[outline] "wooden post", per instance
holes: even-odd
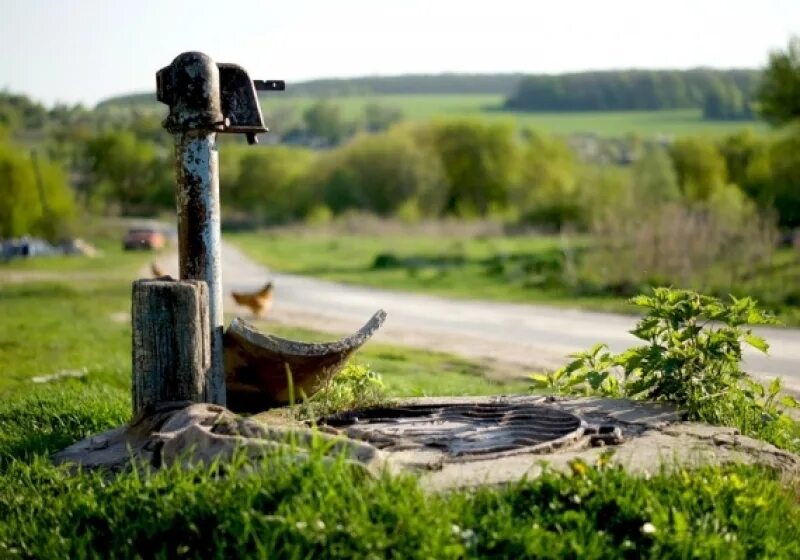
[[[208,287],[204,281],[184,280],[145,279],[133,282],[132,305],[133,378],[132,391],[134,415],[146,406],[168,401],[211,402],[207,390],[207,378],[210,373],[211,357],[208,306]]]

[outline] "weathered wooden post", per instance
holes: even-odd
[[[231,64],[216,64],[206,54],[187,51],[156,73],[157,99],[169,106],[169,114],[162,125],[174,135],[175,154],[180,282],[139,282],[134,284],[133,297],[134,380],[133,385],[134,408],[138,411],[143,405],[165,400],[188,400],[226,405],[223,360],[223,316],[220,247],[220,206],[216,133],[244,133],[251,144],[256,142],[256,134],[266,132],[255,89],[282,90],[286,87],[282,81],[252,81],[241,67]]]
[[[179,281],[164,279],[134,281],[132,290],[133,364],[133,409],[135,415],[147,406],[169,401],[209,402],[206,383],[209,372],[211,355],[208,310],[208,291],[206,282],[189,280]]]

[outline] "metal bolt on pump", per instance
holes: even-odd
[[[211,350],[210,370],[206,380],[205,401],[225,406],[226,401],[223,362],[223,308],[220,247],[220,211],[217,133],[244,133],[250,145],[257,143],[257,134],[267,132],[255,90],[284,90],[286,85],[281,81],[251,81],[245,70],[236,64],[217,64],[208,56],[199,52],[185,52],[176,57],[170,65],[158,71],[156,75],[158,101],[169,105],[169,114],[163,123],[164,128],[174,135],[180,279],[204,280],[208,285]]]

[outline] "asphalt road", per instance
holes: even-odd
[[[251,261],[230,244],[223,243],[223,284],[225,291],[257,289],[268,280],[273,280],[276,287],[274,307],[267,320],[337,332],[351,332],[368,320],[377,309],[385,309],[388,315],[385,325],[374,339],[444,351],[504,364],[511,375],[525,376],[532,371],[557,367],[565,362],[569,353],[586,349],[598,342],[605,342],[613,351],[620,351],[637,342],[628,332],[636,322],[634,317],[614,314],[556,308],[547,306],[453,299],[347,285],[289,274],[273,273]],[[782,376],[791,392],[800,391],[800,330],[765,328],[756,330],[771,344],[768,357],[754,350],[746,353],[746,370],[763,378]],[[226,312],[248,318],[249,311],[235,306],[231,298],[225,298]],[[177,270],[177,263],[165,262],[167,269]]]

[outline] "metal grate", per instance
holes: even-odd
[[[410,450],[435,450],[447,456],[449,460],[461,460],[478,459],[520,453],[541,453],[578,440],[584,435],[587,425],[577,416],[558,409],[532,404],[483,403],[468,404],[414,405],[360,410],[322,418],[318,423],[341,429],[348,437],[366,441],[381,449],[392,452]]]

